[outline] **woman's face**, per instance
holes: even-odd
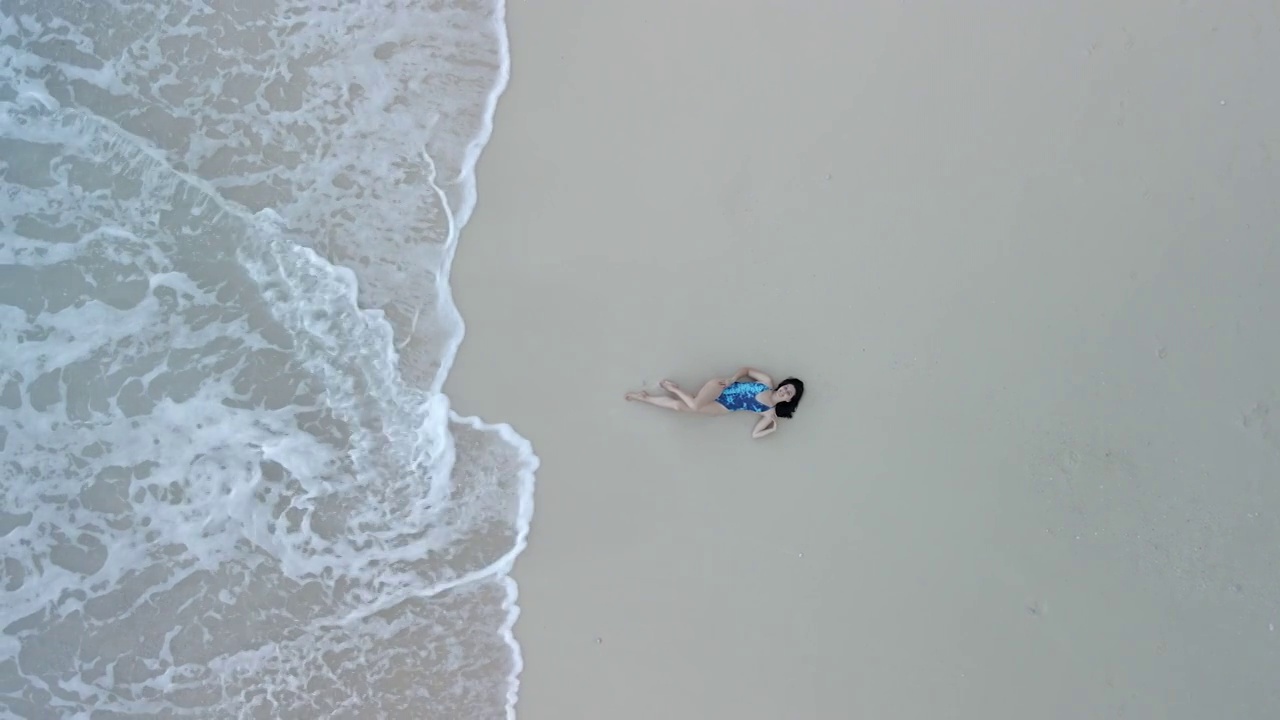
[[[789,384],[786,384],[776,389],[774,393],[774,398],[776,402],[787,402],[794,398],[795,394],[795,387]]]

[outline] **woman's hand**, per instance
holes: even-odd
[[[763,415],[753,428],[752,436],[755,440],[769,435],[777,430],[777,417],[772,412]]]

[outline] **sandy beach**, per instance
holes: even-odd
[[[525,654],[517,710],[522,720],[693,718],[1270,718],[1280,714],[1280,456],[1280,266],[1280,95],[1272,90],[1280,56],[1280,18],[1273,3],[967,3],[599,3],[562,0],[508,6],[513,73],[477,171],[479,200],[453,265],[452,285],[468,331],[446,388],[457,411],[511,422],[541,458],[529,546],[516,565],[521,613],[515,632]],[[745,364],[804,379],[809,390],[798,412],[774,437],[752,442],[748,417],[698,418],[622,402],[623,393],[670,377],[689,387]]]

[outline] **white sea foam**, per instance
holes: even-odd
[[[521,661],[511,630],[517,613],[510,564],[525,544],[536,457],[512,429],[457,416],[439,391],[463,331],[446,282],[457,235],[474,205],[473,169],[509,70],[501,4],[494,1],[309,3],[0,2],[0,349],[0,534],[5,540],[0,596],[0,708],[16,716],[376,717],[498,717],[512,713]]]

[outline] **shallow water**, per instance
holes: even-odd
[[[500,717],[513,707],[520,657],[512,636],[515,585],[506,575],[527,531],[535,457],[514,431],[454,415],[440,389],[463,332],[446,283],[454,245],[475,201],[472,171],[508,72],[502,8],[498,2],[206,3],[23,2],[0,3],[0,380],[4,559],[0,651],[0,707],[22,717]]]

